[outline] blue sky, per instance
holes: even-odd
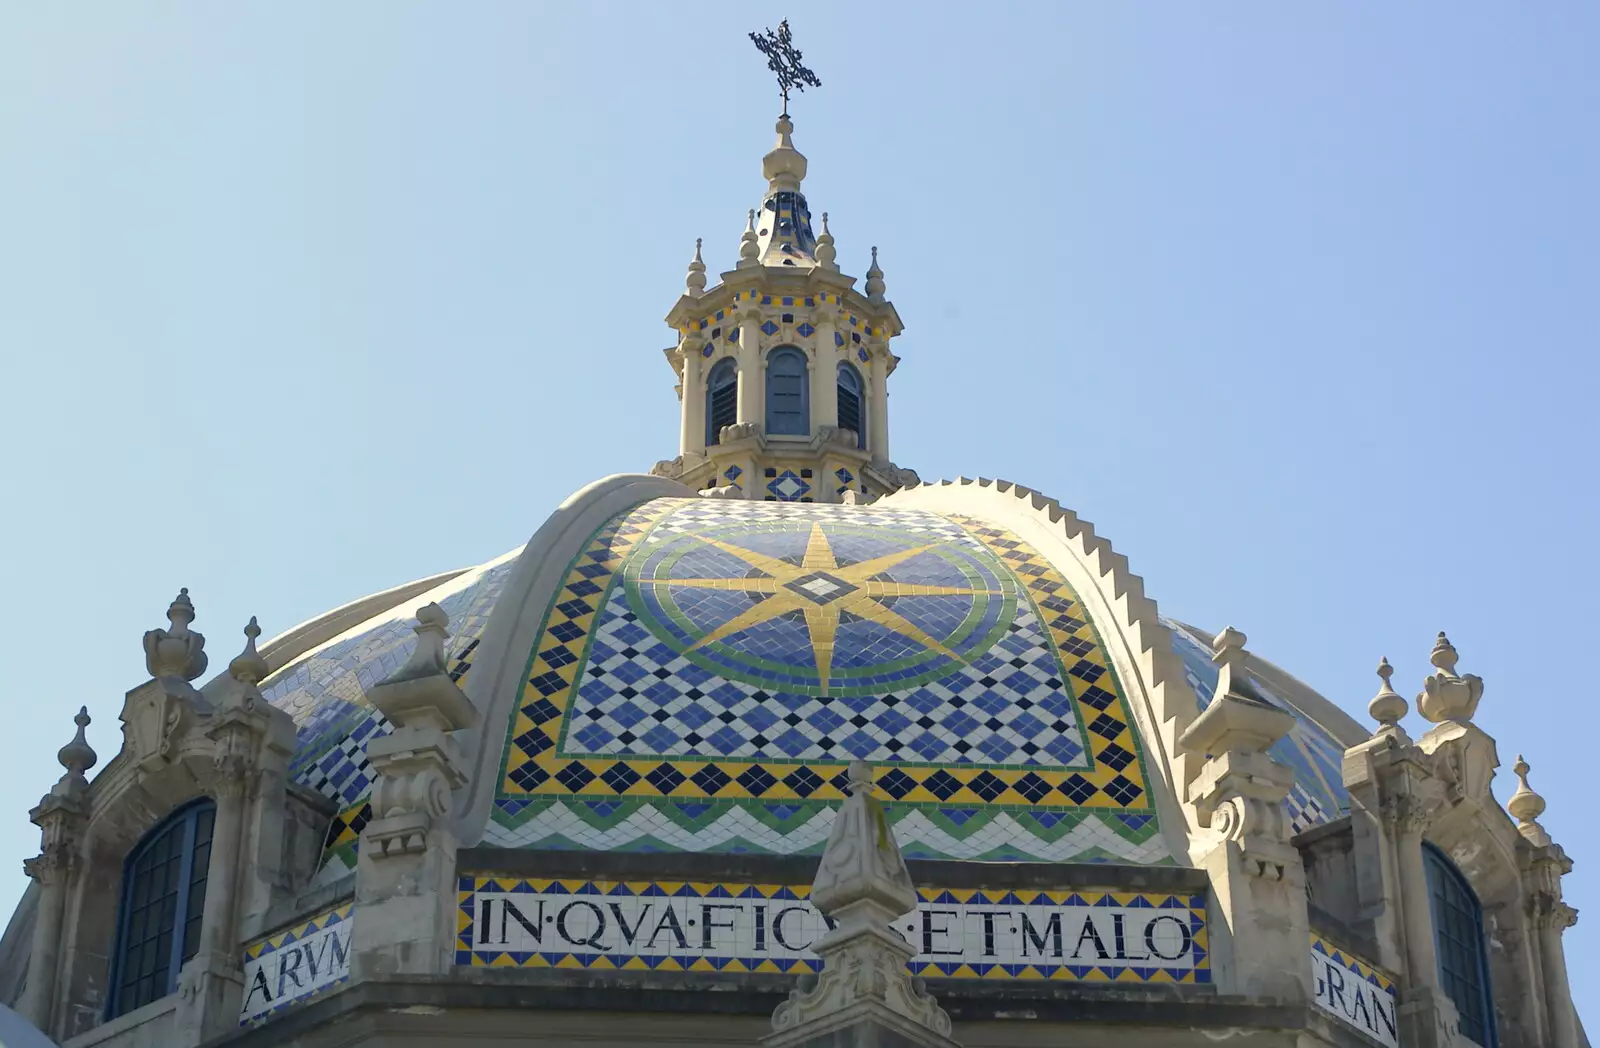
[[[891,393],[894,457],[927,477],[1000,476],[1046,491],[1093,522],[1129,559],[1164,612],[1211,629],[1237,625],[1252,646],[1364,719],[1380,655],[1414,696],[1439,628],[1488,684],[1477,721],[1500,740],[1502,799],[1519,751],[1551,806],[1544,821],[1577,862],[1568,901],[1600,908],[1600,842],[1583,830],[1599,715],[1589,683],[1597,512],[1594,419],[1599,82],[1591,55],[1600,13],[1587,4],[811,4],[791,12],[765,1],[689,5],[195,4],[0,6],[0,391],[9,483],[1,517],[0,696],[14,713],[0,743],[0,907],[9,910],[38,837],[24,813],[60,774],[53,757],[87,702],[102,763],[117,751],[120,698],[144,676],[139,638],[188,585],[216,669],[237,652],[250,614],[271,634],[364,593],[494,556],[524,541],[562,497],[595,477],[645,469],[676,452],[676,405],[662,321],[700,235],[713,273],[731,267],[778,105],[747,32],[786,15],[824,85],[793,105],[812,209],[830,212],[844,270],[861,275],[874,243],[906,329]],[[1575,992],[1597,985],[1600,924],[1588,918],[1566,936]]]

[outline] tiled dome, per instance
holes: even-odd
[[[617,515],[592,536],[545,607],[537,641],[526,653],[522,690],[511,717],[484,843],[498,846],[629,851],[815,853],[827,838],[849,760],[873,763],[903,850],[913,857],[1024,861],[1168,862],[1143,741],[1099,632],[1073,589],[1044,556],[1017,535],[978,518],[909,508],[660,497]],[[385,609],[283,667],[262,686],[268,700],[294,717],[299,730],[291,777],[337,803],[319,884],[351,869],[357,837],[370,816],[366,742],[392,729],[364,695],[410,655],[414,609],[435,600],[451,615],[450,673],[465,688],[476,650],[520,550]],[[1296,727],[1271,752],[1297,774],[1286,806],[1296,832],[1334,819],[1349,807],[1339,770],[1343,746],[1309,714],[1254,674],[1260,693],[1296,716]],[[1209,704],[1218,676],[1202,634],[1167,620],[1199,704]]]
[[[903,851],[912,856],[1021,861],[1167,861],[1141,742],[1098,634],[1071,588],[1044,556],[1014,534],[980,520],[911,509],[663,497],[618,515],[595,534],[549,602],[512,723],[486,843],[513,847],[790,853],[818,851],[828,834],[848,761],[871,761]]]

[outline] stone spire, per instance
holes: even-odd
[[[755,209],[750,209],[748,215],[748,223],[747,228],[741,236],[737,268],[743,269],[759,265],[758,255],[759,251],[758,238],[755,227]]]
[[[1442,630],[1438,635],[1429,660],[1438,671],[1424,679],[1424,687],[1417,699],[1418,710],[1426,719],[1437,724],[1447,721],[1470,723],[1483,693],[1483,681],[1475,675],[1459,675],[1454,671],[1458,660],[1458,653]]]
[[[864,289],[870,301],[876,304],[884,302],[885,287],[884,276],[878,262],[878,248],[874,245],[871,249],[871,264],[866,276]]]
[[[706,267],[701,255],[702,239],[697,237],[695,253],[693,259],[689,265],[686,277],[686,294],[692,298],[698,298],[703,294],[707,284]]]
[[[1506,804],[1507,811],[1517,820],[1519,833],[1531,843],[1539,847],[1549,847],[1552,842],[1549,835],[1537,820],[1546,808],[1546,801],[1530,787],[1527,776],[1531,768],[1520,753],[1513,769],[1519,785]]]
[[[1369,703],[1369,714],[1381,725],[1374,735],[1393,738],[1400,744],[1409,745],[1411,741],[1399,723],[1410,709],[1406,700],[1393,690],[1390,681],[1394,671],[1388,660],[1383,657],[1376,671],[1382,682],[1379,691]]]
[[[905,968],[916,952],[892,927],[893,920],[915,910],[918,896],[883,809],[872,796],[873,772],[869,765],[857,760],[848,766],[848,796],[838,812],[813,885],[811,901],[835,926],[812,947],[824,962],[814,987],[794,990],[773,1014],[774,1033],[763,1042],[771,1048],[833,1044],[902,1044],[938,1047],[950,1045],[951,1019]]]
[[[153,678],[177,678],[190,682],[203,674],[207,666],[207,657],[204,651],[205,638],[200,633],[187,629],[195,617],[195,609],[189,597],[187,588],[183,588],[167,610],[170,629],[157,629],[146,632],[143,638],[147,669]]]
[[[809,208],[800,187],[807,170],[807,159],[794,147],[792,139],[793,124],[785,113],[777,122],[777,144],[763,159],[763,173],[768,182],[768,188],[758,213],[757,254],[760,264],[771,267],[815,268],[819,263],[815,255],[817,242],[811,228]]]
[[[834,239],[828,228],[828,213],[824,212],[821,217],[822,231],[818,238],[815,253],[816,260],[821,268],[833,272],[837,272],[839,267],[836,262],[837,251],[834,245]]]

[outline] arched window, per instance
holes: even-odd
[[[865,448],[864,386],[859,372],[849,363],[840,363],[838,369],[837,389],[838,415],[838,425],[842,428],[853,430],[857,435],[857,448]]]
[[[737,370],[732,359],[724,359],[712,369],[707,381],[706,402],[706,444],[710,446],[719,443],[722,428],[737,422]]]
[[[766,432],[770,435],[809,435],[809,429],[806,360],[801,351],[792,347],[780,347],[768,355],[766,393]]]
[[[1423,849],[1431,899],[1439,972],[1443,989],[1455,1004],[1460,1017],[1459,1032],[1484,1048],[1497,1048],[1496,1028],[1485,946],[1481,905],[1464,876],[1442,852],[1429,845]]]
[[[179,969],[198,951],[215,812],[213,802],[203,799],[176,812],[148,833],[126,859],[118,921],[117,942],[112,959],[109,1015],[116,1017],[172,993],[176,988]]]

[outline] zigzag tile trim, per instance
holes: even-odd
[[[353,903],[346,903],[246,947],[243,956],[245,994],[239,1018],[240,1026],[258,1023],[290,1006],[306,1001],[348,981],[350,936]]]
[[[1336,946],[1313,931],[1309,937],[1315,1001],[1322,1010],[1388,1048],[1399,1048],[1397,1005],[1397,987],[1394,978],[1375,966]]]
[[[640,804],[617,821],[601,822],[591,813],[559,801],[533,810],[530,818],[518,823],[509,817],[490,820],[483,844],[514,848],[537,846],[592,850],[668,850],[693,852],[748,851],[787,854],[820,852],[830,833],[836,808],[805,806],[793,824],[774,827],[744,807],[735,807],[700,825],[665,813],[658,804]],[[889,807],[904,854],[913,858],[949,858],[998,861],[1114,861],[1149,864],[1169,862],[1169,851],[1153,822],[1147,823],[1141,840],[1126,824],[1114,827],[1096,813],[1083,814],[1058,836],[1044,837],[1027,828],[1022,819],[1003,811],[986,816],[975,814],[953,830],[950,820],[937,820],[917,808],[898,812]]]

